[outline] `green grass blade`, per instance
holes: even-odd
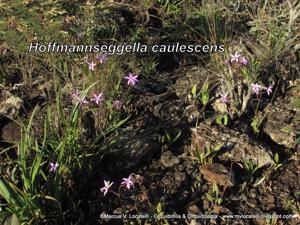
[[[20,205],[22,202],[21,197],[20,197],[18,192],[17,192],[16,188],[14,188],[12,184],[10,184],[2,179],[0,179],[0,192],[3,197],[9,204],[16,205]]]

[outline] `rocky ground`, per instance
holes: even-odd
[[[172,78],[175,85],[166,87],[164,83],[157,83],[141,93],[137,90],[135,102],[130,109],[135,115],[124,128],[120,128],[107,142],[111,140],[118,140],[113,144],[104,146],[108,149],[114,149],[106,154],[98,164],[98,168],[93,177],[74,182],[85,182],[86,188],[83,193],[86,198],[85,203],[81,206],[83,213],[97,220],[102,212],[117,213],[126,211],[127,213],[150,212],[151,208],[145,199],[149,199],[151,203],[160,202],[164,205],[164,214],[208,214],[217,215],[218,219],[184,219],[194,224],[266,224],[266,219],[236,219],[225,218],[224,215],[243,215],[263,214],[294,215],[293,219],[278,218],[275,224],[296,224],[300,222],[298,212],[299,208],[300,182],[299,145],[295,144],[296,135],[283,128],[292,127],[300,128],[298,124],[293,119],[296,111],[288,106],[289,96],[276,100],[268,116],[260,137],[256,137],[247,123],[240,122],[227,127],[214,124],[210,118],[204,119],[198,109],[187,103],[186,98],[191,85],[201,81],[201,73],[193,68],[185,68],[184,72],[171,71],[168,76],[180,74],[180,78]],[[130,173],[139,174],[146,191],[144,198],[140,196],[133,199],[129,197],[134,193],[128,193],[118,201],[102,196],[96,191],[104,179],[114,180]],[[24,103],[25,99],[21,92],[22,86],[13,89],[1,91],[1,99],[0,110],[1,114],[13,117],[29,109]],[[20,129],[17,123],[2,116],[1,121],[1,136],[2,142],[19,140],[20,136]],[[165,136],[166,132],[172,136],[181,131],[180,139],[174,144],[170,144]],[[196,149],[200,149],[205,156],[202,163],[197,162],[193,153]],[[252,171],[243,163],[251,160],[257,164],[258,169]],[[280,151],[280,163],[274,161],[274,153]],[[116,224],[115,220],[108,219],[100,223]],[[218,186],[219,192],[217,197],[213,189],[214,184]],[[173,224],[182,224],[184,220],[173,220]],[[34,99],[43,99],[43,96],[38,96]],[[196,126],[194,118],[199,118]],[[217,203],[219,197],[223,201]],[[148,85],[145,81],[142,85]],[[207,153],[207,149],[213,150]]]
[[[300,97],[299,84],[299,76],[276,79],[279,89],[271,100],[263,97],[259,110],[262,120],[257,133],[253,132],[252,121],[254,114],[253,107],[239,118],[230,118],[228,125],[221,125],[216,122],[216,112],[221,110],[216,100],[218,87],[217,80],[218,74],[207,67],[199,64],[192,58],[174,54],[160,54],[155,56],[158,63],[156,67],[157,72],[155,77],[141,77],[139,85],[129,90],[133,97],[127,106],[122,108],[122,115],[131,115],[126,122],[105,138],[100,140],[101,144],[93,146],[93,151],[104,153],[99,157],[94,159],[92,172],[76,171],[67,182],[67,188],[79,202],[76,208],[80,222],[86,224],[143,224],[139,219],[102,219],[101,214],[161,214],[195,215],[195,217],[166,220],[171,224],[215,224],[262,225],[266,224],[291,225],[300,224],[300,167],[299,158],[300,154],[299,133],[300,128],[299,109],[292,104],[294,98]],[[12,85],[3,86],[0,90],[0,148],[12,147],[5,153],[11,158],[16,158],[17,153],[12,146],[21,139],[21,129],[18,119],[28,119],[36,105],[36,118],[32,124],[37,134],[42,134],[42,122],[46,116],[46,103],[55,104],[48,99],[49,93],[54,90],[52,81],[38,76],[31,89],[22,83],[16,82]],[[123,24],[137,22],[142,23],[146,26],[160,28],[160,20],[150,19],[146,16],[152,12],[140,10],[133,7],[137,16],[131,19],[129,12],[115,9],[117,16],[111,15],[113,22]],[[99,190],[105,180],[120,180],[132,173],[135,181],[135,188],[129,191],[112,189],[121,195],[117,197],[112,193],[104,196]],[[95,138],[95,118],[87,112],[80,119],[80,130],[84,131],[80,140],[83,144]],[[206,107],[192,100],[191,91],[194,86],[200,89],[206,81],[210,82],[211,103]],[[148,224],[167,224],[165,220],[152,218],[147,219]],[[258,215],[273,216],[272,218],[238,218],[244,216]],[[72,220],[72,214],[65,214],[64,221]],[[63,93],[68,93],[68,84],[64,84]],[[195,218],[199,215],[212,216],[209,218]],[[71,104],[70,100],[63,99],[65,105]],[[62,208],[70,209],[68,205],[62,204]],[[50,218],[46,224],[52,224]],[[282,218],[287,215],[293,218]],[[1,154],[1,158],[7,157]]]

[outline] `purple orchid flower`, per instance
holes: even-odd
[[[86,99],[86,97],[80,98],[80,92],[79,91],[75,91],[71,96],[72,98],[77,100],[79,102],[83,104],[87,104],[88,102]]]
[[[79,91],[75,91],[71,96],[73,98],[78,99],[80,94],[80,92]]]
[[[269,87],[265,88],[267,92],[268,97],[270,94],[271,96],[273,86],[271,84]]]
[[[108,58],[108,54],[106,53],[102,54],[98,54],[96,57],[96,59],[98,59],[100,64],[102,64],[106,62]]]
[[[220,101],[225,104],[229,103],[229,99],[227,95],[227,93],[223,94],[220,94],[221,98],[220,96]]]
[[[95,66],[98,65],[92,61],[91,63],[87,62],[88,66],[88,68],[90,71],[94,71],[95,70]]]
[[[50,171],[51,172],[55,172],[57,169],[59,165],[56,161],[56,163],[52,163],[51,161],[50,166],[49,172]]]
[[[136,78],[139,76],[132,74],[134,73],[128,73],[127,77],[126,75],[125,78],[126,80],[127,78],[127,84],[129,85],[136,86],[134,85],[140,81]]]
[[[123,178],[121,184],[123,186],[125,186],[129,191],[130,188],[134,186],[134,181],[133,183],[132,177],[130,174],[128,178]]]
[[[93,94],[94,97],[90,100],[94,102],[95,102],[96,105],[102,104],[101,103],[103,100],[103,95],[101,92],[99,95]]]
[[[236,51],[234,55],[230,55],[231,59],[230,60],[231,64],[233,62],[239,62],[239,58],[242,56],[237,52]]]
[[[239,62],[241,63],[239,64],[246,65],[248,64],[248,60],[243,56],[244,57],[241,57]]]
[[[259,84],[251,84],[252,90],[252,92],[256,94],[257,96],[259,94],[261,87]]]
[[[115,100],[115,102],[114,100],[112,104],[113,108],[120,110],[118,109],[121,109],[122,104],[121,101],[117,100]]]
[[[104,182],[104,187],[103,187],[99,190],[104,193],[104,197],[106,195],[109,190],[109,189],[113,184],[115,182],[105,181]]]
[[[81,98],[83,99],[79,99],[80,103],[83,104],[88,104],[89,103],[87,99],[86,101],[86,97]]]

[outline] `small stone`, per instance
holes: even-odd
[[[257,193],[256,189],[252,188],[249,193],[249,197],[254,199],[255,197],[256,199]]]
[[[191,225],[199,225],[201,224],[196,221],[197,220],[192,219],[194,220],[190,220],[192,221],[188,224]]]
[[[184,191],[182,194],[182,198],[185,199],[188,197],[190,193],[188,192],[190,191]]]
[[[187,209],[187,212],[191,214],[197,214],[195,215],[200,214],[201,214],[201,212],[197,205],[193,203],[194,204],[189,205]]]
[[[202,185],[201,190],[203,193],[207,192],[209,190],[209,186],[207,184],[203,184],[205,185]]]
[[[119,208],[116,208],[113,212],[113,214],[122,214],[123,210],[120,206]]]
[[[229,172],[222,164],[212,163],[214,164],[207,164],[203,166],[200,168],[200,172],[204,177],[204,179],[214,184],[217,184],[221,186],[230,186],[228,187],[234,186],[234,180],[233,171]]]
[[[174,156],[172,152],[168,151],[164,152],[163,152],[161,156],[160,161],[164,168],[168,168],[173,167],[178,164],[179,164],[180,161],[179,160],[176,156]]]
[[[105,216],[110,213],[105,212],[102,212],[100,215],[101,221],[102,222],[108,223],[111,219],[108,217]]]
[[[193,173],[194,169],[193,165],[189,164],[187,165],[185,170],[188,175],[191,175]]]
[[[178,170],[182,172],[185,168],[184,165],[178,165]]]
[[[184,114],[187,116],[188,120],[190,123],[197,120],[199,117],[200,119],[200,113],[196,105],[190,105],[186,107]]]
[[[186,180],[186,176],[185,173],[179,172],[180,171],[176,172],[175,173],[174,177],[176,182],[181,183],[185,181]]]
[[[11,95],[11,96],[4,100],[0,103],[0,114],[3,114],[7,116],[12,117],[17,116],[20,112],[21,108],[23,104],[23,102],[22,98],[15,96]]]
[[[21,130],[20,126],[16,123],[12,121],[4,125],[1,130],[1,139],[6,142],[18,142],[21,138]]]

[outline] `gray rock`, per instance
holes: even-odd
[[[11,121],[6,124],[0,129],[0,136],[3,141],[8,142],[18,142],[21,138],[21,129],[20,125],[13,121]]]
[[[137,128],[131,128],[121,129],[114,135],[107,139],[103,145],[104,147],[99,149],[103,154],[104,157],[103,160],[106,164],[114,170],[121,170],[126,169],[137,166],[142,162],[149,160],[157,153],[161,150],[164,143],[163,137],[164,133],[158,126],[152,126],[145,129]]]
[[[201,115],[198,109],[197,105],[188,105],[185,109],[184,113],[190,123],[196,121],[199,117],[200,119]]]
[[[179,164],[180,161],[179,160],[176,156],[174,156],[172,152],[168,151],[164,152],[163,152],[161,156],[160,161],[164,169],[165,168],[173,167],[178,164]]]
[[[288,106],[289,100],[287,99],[279,99],[270,110],[269,114],[267,116],[267,120],[263,129],[263,132],[269,136],[271,140],[278,144],[283,146],[289,149],[296,147],[296,129],[300,130],[300,123],[295,121],[295,113],[291,108],[290,110]]]
[[[199,214],[197,215],[201,214],[201,212],[197,205],[194,203],[190,204],[187,208],[187,212],[190,214],[197,214],[195,215]]]
[[[203,175],[204,179],[214,184],[217,184],[221,186],[227,186],[229,187],[234,186],[235,183],[234,178],[233,171],[228,171],[222,164],[214,163],[212,164],[207,164],[201,167],[200,169],[200,173]]]
[[[250,189],[249,193],[249,197],[252,198],[254,198],[255,199],[257,195],[257,192],[255,188],[251,188],[253,189]]]
[[[260,167],[265,165],[274,163],[273,156],[270,148],[266,145],[260,143],[252,139],[245,134],[241,133],[238,131],[231,130],[225,127],[223,128],[219,128],[206,125],[207,124],[200,123],[197,128],[191,128],[192,136],[192,143],[191,147],[193,152],[197,147],[201,152],[208,148],[213,149],[217,147],[221,150],[211,154],[213,155],[215,154],[219,159],[224,160],[230,160],[238,162],[242,162],[244,160],[251,160],[255,163]]]
[[[6,116],[11,117],[15,117],[19,114],[21,109],[23,105],[23,99],[19,97],[14,95],[10,92],[6,90],[3,90],[1,93],[0,114],[4,114]]]

